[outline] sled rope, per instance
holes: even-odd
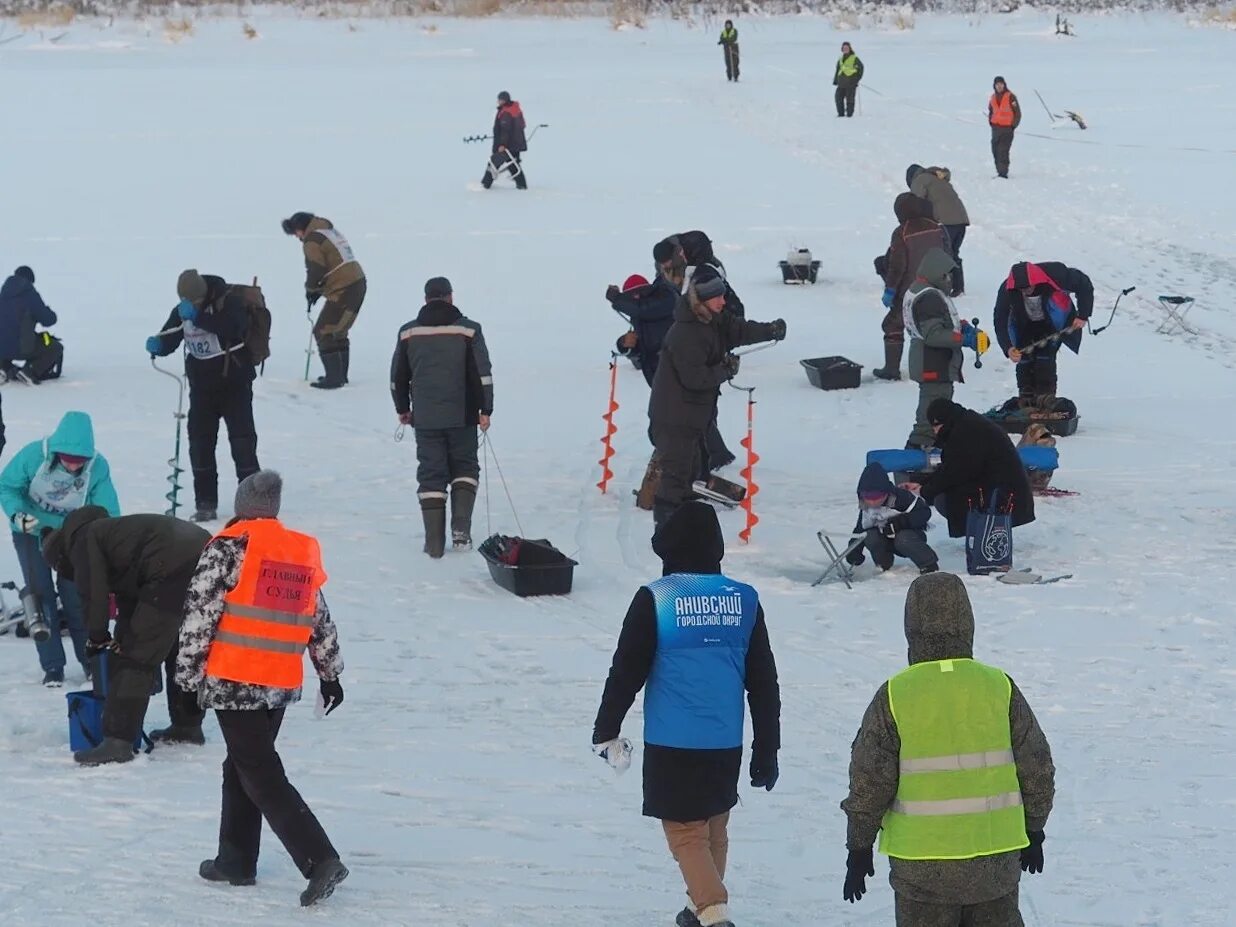
[[[523,538],[524,532],[507,483],[495,452],[492,446],[492,439],[487,431],[482,433],[482,442],[485,448],[487,461],[491,459],[498,474],[509,505],[513,514],[517,529]],[[486,507],[487,531],[492,536],[492,524],[490,506],[490,496],[488,476],[488,466],[485,471]]]
[[[606,425],[605,433],[601,440],[604,449],[602,457],[598,462],[602,469],[601,480],[596,484],[603,495],[607,493],[608,485],[614,475],[609,463],[615,452],[612,445],[612,438],[618,429],[614,421],[614,416],[619,407],[616,398],[617,354],[611,352],[611,360],[609,364],[610,379],[609,396],[607,411],[602,417]]]

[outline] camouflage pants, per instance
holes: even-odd
[[[896,894],[895,917],[896,927],[1025,927],[1018,906],[1018,890],[989,902],[972,905],[941,905],[910,900],[901,894]]]
[[[348,333],[356,319],[365,298],[367,286],[366,279],[361,279],[350,285],[337,295],[329,297],[312,328],[320,355],[348,349],[350,345]]]

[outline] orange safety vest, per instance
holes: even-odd
[[[1002,96],[993,93],[989,102],[989,107],[991,111],[990,124],[999,127],[1013,127],[1015,120],[1015,113],[1012,102],[1014,98],[1011,92],[1007,90]]]
[[[237,682],[284,689],[300,688],[303,680],[303,656],[311,637],[317,609],[318,592],[328,578],[322,566],[319,543],[315,538],[285,528],[277,519],[245,520],[222,530],[216,537],[249,537],[237,585],[224,597],[224,607],[206,662],[206,676]]]

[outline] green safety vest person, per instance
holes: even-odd
[[[726,65],[727,79],[731,81],[737,81],[739,77],[739,62],[738,31],[734,26],[732,20],[726,20],[718,42],[722,46]]]
[[[952,574],[936,573],[918,578],[908,591],[904,615],[910,667],[887,681],[872,700],[852,749],[849,797],[841,804],[848,817],[846,900],[858,901],[866,891],[865,876],[874,874],[873,845],[879,833],[879,850],[890,857],[890,882],[895,892],[898,923],[970,922],[1019,924],[1018,887],[1021,871],[1042,872],[1044,831],[1054,795],[1054,768],[1046,738],[1020,690],[1002,670],[973,660],[974,618],[964,584]]]

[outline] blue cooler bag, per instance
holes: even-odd
[[[95,687],[91,690],[83,690],[66,693],[70,749],[74,752],[90,749],[99,745],[103,739],[103,716],[107,686],[107,665],[106,654],[101,654],[94,660],[94,673]],[[144,749],[148,754],[153,748],[153,744],[143,730],[134,741],[133,748],[136,753]]]
[[[986,508],[972,509],[967,513],[966,528],[966,550],[967,572],[973,576],[999,572],[1008,572],[1012,566],[1013,549],[1012,532],[1012,511],[1001,511],[993,496],[992,504]]]

